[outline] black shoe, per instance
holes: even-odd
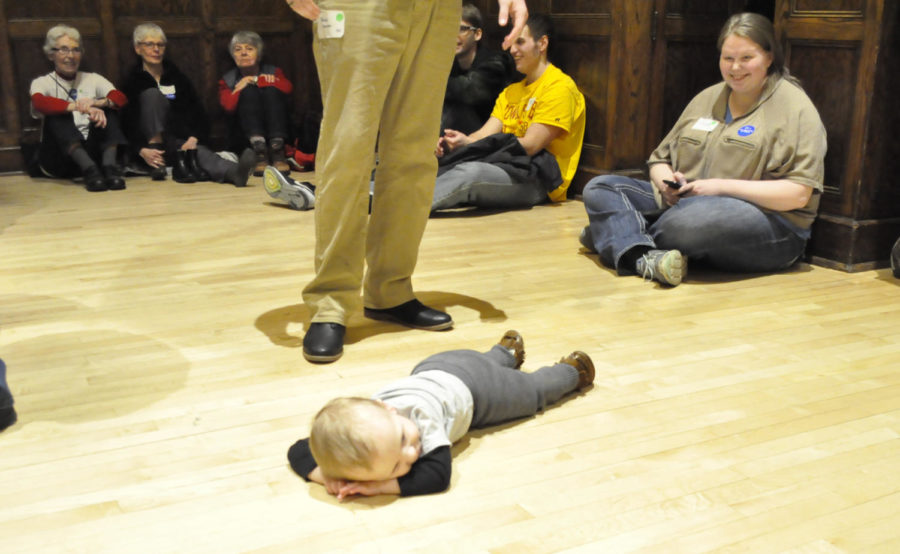
[[[332,362],[340,358],[343,352],[343,345],[346,326],[336,323],[311,323],[303,339],[303,357],[312,362]]]
[[[108,186],[100,169],[94,165],[83,171],[84,184],[87,191],[94,192],[99,192],[108,190]]]
[[[412,328],[428,330],[443,330],[452,327],[453,323],[452,318],[446,313],[427,307],[417,300],[413,299],[401,305],[387,309],[378,309],[364,308],[364,315],[371,319],[393,322]]]
[[[167,177],[167,172],[165,162],[161,167],[153,167],[148,165],[149,169],[149,174],[152,180],[157,181],[164,181]],[[165,151],[164,147],[158,143],[149,143],[146,147],[160,151],[164,158]]]
[[[190,167],[187,160],[187,151],[183,150],[178,150],[176,153],[176,160],[174,165],[172,174],[175,181],[181,183],[193,183],[197,181],[197,177],[193,172]]]
[[[105,175],[105,184],[109,190],[122,190],[126,189],[126,184],[124,178],[124,172],[120,166],[104,166],[103,171]]]
[[[200,166],[198,158],[198,153],[196,149],[186,150],[186,162],[188,167],[195,176],[197,182],[204,182],[212,180],[211,175],[202,168]]]
[[[167,177],[167,170],[165,165],[158,167],[151,167],[149,175],[153,181],[164,181]]]

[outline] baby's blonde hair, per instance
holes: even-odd
[[[355,397],[344,397],[331,400],[314,416],[310,432],[309,444],[312,455],[323,474],[331,478],[345,478],[347,471],[355,468],[372,469],[371,460],[377,449],[368,430],[370,422],[375,418],[389,416],[389,411],[381,402],[369,398]]]

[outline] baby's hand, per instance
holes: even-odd
[[[322,480],[327,492],[333,495],[338,496],[339,500],[341,497],[340,492],[342,488],[346,487],[349,482],[345,480],[341,479],[334,479],[327,477],[322,476]]]
[[[399,485],[396,479],[380,481],[348,481],[341,487],[337,496],[339,500],[355,495],[370,496],[374,496],[382,494],[400,494]]]

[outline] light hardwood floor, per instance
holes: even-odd
[[[0,552],[491,552],[900,552],[900,283],[886,270],[850,274],[803,264],[781,275],[753,276],[694,271],[680,287],[666,290],[635,277],[618,277],[580,250],[576,236],[586,220],[580,201],[508,213],[443,216],[429,221],[414,282],[424,302],[449,310],[457,325],[447,333],[408,330],[354,316],[344,357],[331,365],[309,365],[300,354],[306,315],[299,293],[312,274],[313,212],[294,212],[271,202],[256,178],[246,190],[212,183],[188,185],[131,178],[127,191],[90,194],[74,184],[0,177],[0,356],[7,362],[20,422],[0,435]],[[487,349],[510,327],[526,337],[526,369],[534,369],[578,348],[592,355],[599,373],[594,387],[533,418],[472,434],[455,447],[453,484],[445,494],[405,499],[379,497],[341,503],[295,476],[285,462],[286,448],[307,433],[310,418],[325,401],[337,395],[368,395],[386,381],[403,376],[428,353],[457,348]]]

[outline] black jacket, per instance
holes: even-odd
[[[174,63],[163,60],[163,73],[159,85],[175,85],[175,97],[170,99],[170,111],[166,126],[165,135],[169,138],[186,139],[193,135],[202,143],[207,141],[210,125],[205,109],[190,79],[178,69]],[[143,68],[142,62],[139,61],[128,74],[121,89],[129,101],[124,110],[124,123],[129,140],[138,150],[145,145],[148,137],[140,136],[140,93],[149,88],[157,88],[156,80]]]
[[[481,128],[488,119],[498,96],[507,85],[511,83],[515,74],[514,66],[510,57],[506,52],[491,52],[484,48],[479,47],[472,65],[468,70],[463,70],[455,59],[447,83],[442,116],[442,130],[449,128],[469,134]]]
[[[515,135],[506,133],[496,133],[469,144],[439,158],[438,176],[442,174],[458,163],[476,161],[489,163],[502,169],[519,183],[539,183],[549,192],[560,186],[563,181],[558,164],[554,156],[546,150],[542,150],[534,156],[528,155]]]

